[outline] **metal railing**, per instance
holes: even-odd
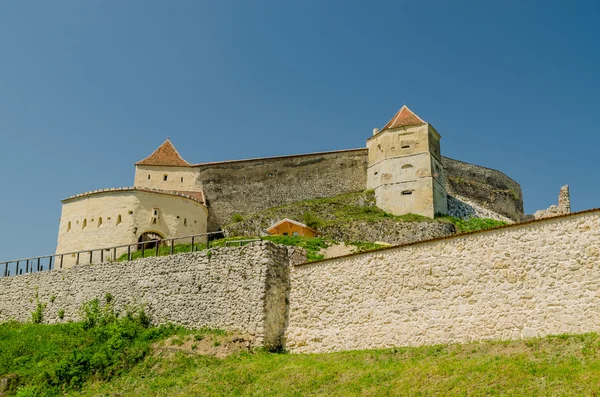
[[[204,244],[201,237],[206,237],[205,249],[210,248],[211,241],[210,236],[217,235],[223,235],[221,231],[172,238],[151,240],[128,244],[109,247],[50,255],[0,262],[0,278],[31,273],[61,269],[66,265],[93,264],[95,259],[100,263],[119,260],[122,256],[127,255],[120,261],[132,261],[135,252],[141,251],[141,259],[147,256],[168,256],[177,253],[192,252],[199,251],[199,244]],[[183,241],[191,246],[188,252],[179,249],[175,253],[176,241]],[[145,254],[153,251],[153,255]]]

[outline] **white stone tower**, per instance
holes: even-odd
[[[367,140],[368,158],[367,188],[374,189],[377,206],[395,215],[402,215],[410,213],[431,217],[438,213],[447,214],[447,196],[444,171],[441,161],[440,148],[440,136],[434,128],[411,111],[407,106],[403,106],[391,120],[379,132],[376,128],[372,137]]]

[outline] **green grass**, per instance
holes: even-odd
[[[308,395],[329,396],[531,396],[539,395],[588,396],[598,395],[600,380],[600,338],[595,334],[574,336],[561,336],[523,341],[475,343],[463,345],[437,346],[320,354],[275,354],[263,352],[245,353],[222,359],[181,353],[169,356],[147,356],[145,360],[107,382],[99,378],[87,384],[79,391],[72,391],[67,395],[76,396],[302,396]]]
[[[537,395],[588,396],[598,395],[600,382],[600,338],[597,334],[563,335],[508,342],[489,342],[332,353],[326,354],[279,354],[258,350],[234,355],[222,359],[185,352],[150,354],[152,344],[170,337],[174,346],[186,338],[201,340],[209,333],[221,335],[223,331],[189,330],[178,327],[149,327],[138,311],[118,316],[108,308],[92,301],[86,305],[84,322],[53,325],[5,323],[0,325],[0,374],[18,373],[21,384],[17,396],[281,396],[466,396],[533,396]]]
[[[454,217],[446,216],[440,216],[435,219],[444,220],[451,222],[456,226],[457,232],[462,233],[472,232],[476,231],[489,229],[506,225],[507,223],[505,222],[487,218],[471,218],[467,220],[462,219]]]

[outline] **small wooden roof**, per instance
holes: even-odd
[[[286,223],[294,224],[295,225],[306,229],[311,231],[316,234],[318,233],[316,230],[302,223],[292,220],[288,218],[284,218],[271,226],[267,229],[267,232],[271,233],[271,232],[275,231],[278,227]]]

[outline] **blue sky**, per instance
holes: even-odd
[[[186,160],[192,163],[363,147],[373,128],[383,126],[404,103],[442,133],[442,155],[501,170],[522,185],[527,214],[556,203],[559,187],[569,183],[574,211],[600,206],[600,184],[595,183],[598,164],[600,89],[600,2],[514,1],[378,1],[210,1],[0,1],[0,160],[2,176],[0,195],[0,260],[54,253],[62,198],[88,190],[133,185],[134,162],[147,156],[169,136]]]

